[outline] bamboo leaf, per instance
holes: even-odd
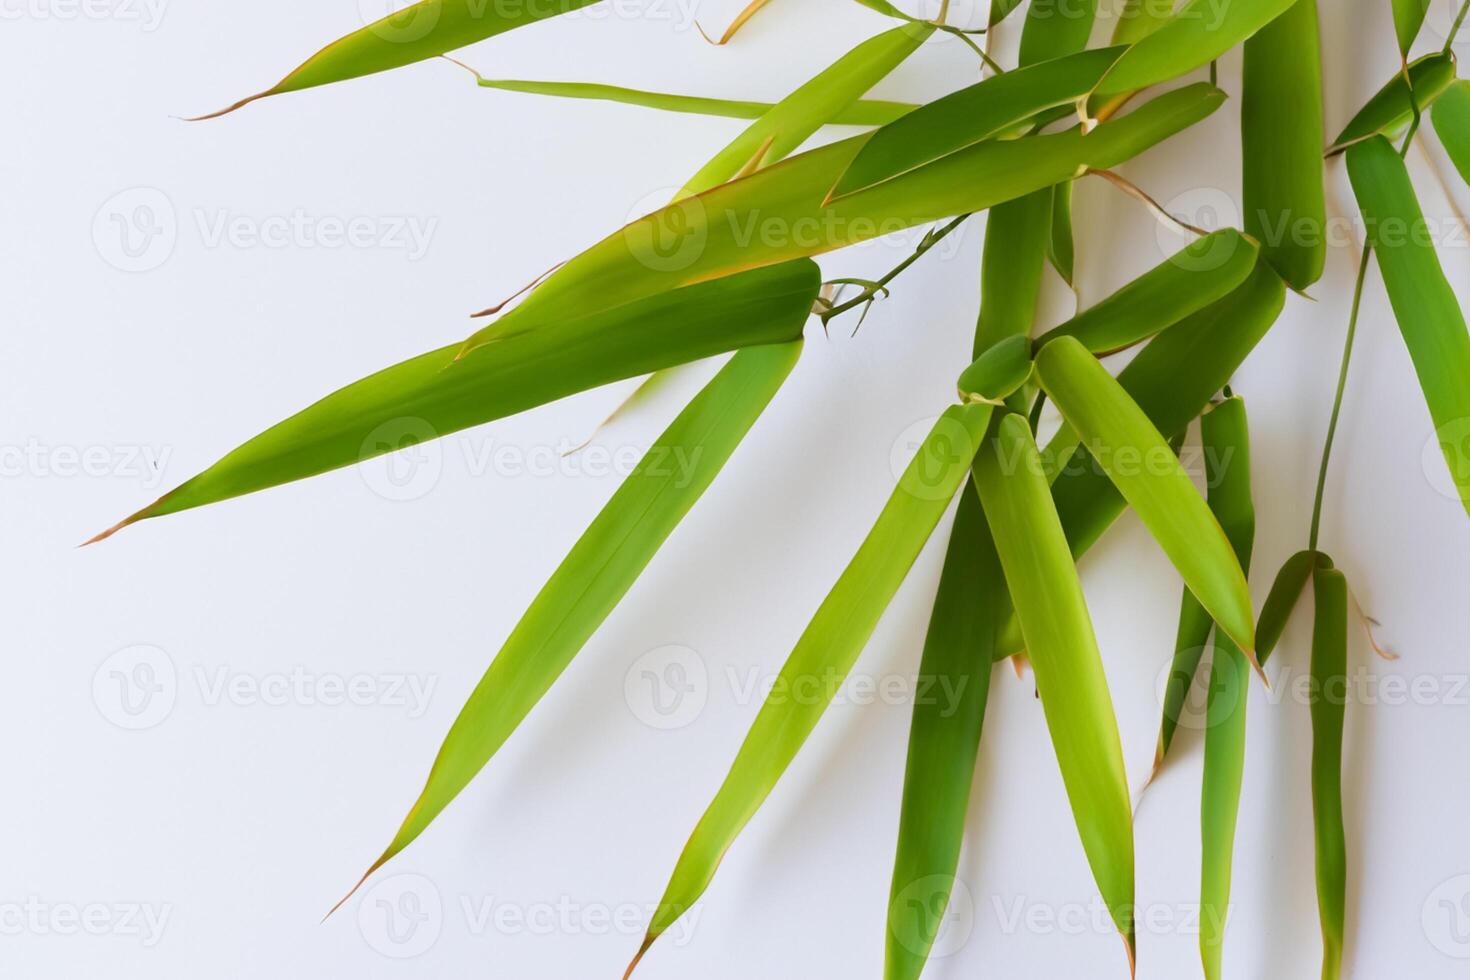
[[[1395,29],[1401,54],[1405,59],[1421,29],[1429,8],[1429,0],[1392,0],[1392,10]]]
[[[989,690],[998,624],[1007,609],[1002,571],[976,493],[963,489],[925,641],[919,674],[922,684],[943,696],[915,699],[908,749],[898,839],[891,889],[885,950],[885,980],[917,980],[942,923],[958,865]]]
[[[711,41],[717,46],[722,46],[729,43],[746,24],[769,3],[769,0],[750,0],[746,7],[741,10],[718,41]],[[710,40],[707,35],[705,40]]]
[[[737,353],[673,421],[588,528],[534,600],[467,701],[440,748],[426,784],[389,846],[366,873],[364,880],[415,840],[489,761],[530,712],[625,595],[679,523],[709,487],[794,368],[802,343],[747,348]],[[688,463],[670,467],[669,459]]]
[[[744,119],[758,119],[776,107],[773,103],[721,99],[655,92],[602,84],[588,83],[478,78],[478,85],[484,88],[520,93],[573,99],[604,101],[637,106],[669,112]],[[906,103],[860,99],[832,116],[826,124],[854,126],[881,126],[894,121],[918,107]]]
[[[898,121],[874,134],[831,189],[832,201],[911,171],[990,138],[1044,110],[1072,103],[1088,93],[1122,52],[1121,47],[1085,52],[1046,64],[1025,67],[991,77],[920,107],[907,121]]]
[[[1097,0],[1081,0],[1077,3],[1062,3],[1057,0],[1033,0],[1028,9],[1020,41],[1018,59],[1020,66],[1031,65],[1074,54],[1087,48],[1097,12]]]
[[[411,6],[391,14],[328,45],[266,91],[248,97],[223,110],[201,118],[213,118],[269,96],[293,92],[373,74],[432,58],[520,27],[588,6],[597,0],[547,0],[535,3],[487,3],[483,0],[421,0]]]
[[[1318,901],[1324,948],[1322,980],[1337,980],[1340,976],[1345,927],[1346,852],[1342,796],[1342,747],[1348,678],[1346,665],[1347,583],[1343,574],[1335,569],[1318,567],[1314,572],[1315,614],[1311,660],[1312,784]]]
[[[1169,23],[1173,16],[1173,4],[1156,0],[1126,0],[1113,34],[1112,43],[1116,45],[1129,45],[1140,41]]]
[[[1222,103],[1224,93],[1203,83],[1170,92],[1083,135],[1079,130],[972,146],[905,175],[823,206],[827,191],[870,136],[860,136],[803,153],[751,175],[678,202],[639,219],[566,263],[514,310],[465,341],[464,352],[532,328],[541,320],[574,316],[682,286],[800,257],[814,255],[910,227],[987,208],[1070,178],[1086,167],[1112,168],[1209,115]]]
[[[965,479],[993,412],[990,405],[953,406],[941,416],[902,477],[875,525],[799,639],[782,670],[777,690],[801,690],[814,685],[824,696],[795,699],[774,695],[763,705],[724,782],[684,848],[634,964],[645,954],[655,940],[686,912],[708,886],[726,850],[762,804],[819,721],[838,685],[844,680],[919,553]]]
[[[754,159],[757,167],[781,160],[793,152],[823,125],[848,109],[915,51],[933,34],[934,27],[926,24],[908,23],[868,39],[775,105],[709,161],[686,184],[678,196],[698,194],[737,176]]]
[[[1230,902],[1234,848],[1245,757],[1246,712],[1251,666],[1236,644],[1217,630],[1207,705],[1201,808],[1202,835],[1201,952],[1206,980],[1221,980],[1223,943]],[[1232,396],[1202,416],[1202,441],[1205,446],[1210,507],[1226,533],[1242,569],[1249,569],[1255,531],[1248,428],[1244,401]]]
[[[1322,146],[1324,131],[1317,0],[1298,0],[1283,14],[1244,43],[1242,118],[1243,196],[1246,232],[1264,244],[1265,257],[1293,289],[1304,290],[1322,276],[1326,252],[1326,219]]]
[[[1455,81],[1456,61],[1452,52],[1427,55],[1411,63],[1406,70],[1412,85],[1412,92],[1403,72],[1397,72],[1364,106],[1350,121],[1327,151],[1329,156],[1340,153],[1350,145],[1378,134],[1392,135],[1405,128],[1413,117],[1416,101],[1420,111],[1428,110]]]
[[[1245,578],[1228,539],[1161,434],[1126,391],[1079,341],[1064,336],[1044,346],[1036,355],[1036,377],[1071,426],[1080,436],[1118,489],[1183,576],[1186,584],[1219,626],[1247,653],[1254,648],[1253,610]]]
[[[1162,769],[1184,713],[1189,692],[1192,686],[1214,625],[1208,614],[1187,586],[1183,591],[1173,657],[1165,688],[1162,719],[1151,781]]]
[[[1135,959],[1134,914],[1134,852],[1131,805],[1115,715],[1081,585],[1047,487],[1030,429],[1022,417],[1008,413],[976,460],[975,481],[1013,600],[1077,827],[1099,889],[1128,948],[1130,963]]]
[[[991,27],[999,23],[1020,5],[1021,0],[991,0],[990,8],[989,23]]]
[[[514,414],[604,384],[743,347],[798,340],[819,288],[820,272],[812,262],[797,262],[678,290],[591,315],[544,324],[541,329],[510,338],[477,355],[456,362],[457,344],[420,355],[349,385],[251,439],[205,471],[96,539],[134,522],[201,506],[318,474],[405,447],[398,438],[433,438]],[[390,429],[395,438],[381,438]]]
[[[1295,553],[1283,565],[1274,581],[1258,619],[1257,628],[1257,659],[1264,665],[1281,638],[1292,613],[1318,560],[1327,557],[1309,550]]]
[[[1458,81],[1448,88],[1433,105],[1432,120],[1436,133],[1454,165],[1464,181],[1470,184],[1470,82]]]
[[[982,259],[980,305],[976,337],[978,343],[1017,334],[1028,335],[1034,323],[1051,224],[1052,188],[1046,187],[1019,198],[993,207],[988,214]]]
[[[1074,181],[1067,181],[1054,186],[1051,216],[1051,228],[1047,243],[1047,258],[1055,270],[1070,287],[1074,287],[1075,267],[1075,257],[1072,209]]]
[[[1182,321],[1232,293],[1246,280],[1256,265],[1260,250],[1256,242],[1227,227],[1201,238],[1103,300],[1043,335],[1037,342],[1039,347],[1061,336],[1073,337],[1095,353],[1108,353],[1126,348]]]
[[[961,374],[957,384],[961,401],[973,401],[999,403],[1021,388],[1032,374],[1031,343],[1023,332],[1012,334],[992,346]]]
[[[1447,463],[1463,504],[1470,512],[1470,456],[1462,430],[1470,423],[1470,333],[1454,292],[1441,267],[1402,158],[1381,135],[1350,147],[1347,154],[1349,175],[1400,330],[1411,357]]]
[[[1285,11],[1295,0],[1239,0],[1221,5],[1211,0],[1187,0],[1168,21],[1140,39],[1124,52],[1098,86],[1097,94],[1104,97],[1132,92],[1185,74],[1209,63],[1250,37]]]

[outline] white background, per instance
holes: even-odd
[[[74,546],[264,427],[347,380],[469,332],[466,318],[665,195],[738,131],[740,123],[480,91],[460,69],[438,62],[262,103],[211,124],[176,122],[266,86],[313,49],[362,23],[355,0],[250,3],[4,0],[0,47],[0,448],[0,591],[6,611],[0,725],[6,803],[0,840],[0,972],[9,977],[617,977],[639,942],[649,909],[757,709],[744,685],[774,672],[891,490],[895,445],[947,403],[971,342],[982,222],[905,275],[856,336],[811,328],[803,362],[730,467],[506,749],[430,831],[337,916],[318,923],[397,827],[458,707],[529,600],[617,484],[613,464],[648,445],[699,377],[598,437],[605,454],[544,465],[590,432],[627,389],[600,391],[448,439],[409,500],[387,499],[381,462],[144,525],[85,551]],[[1420,682],[1420,697],[1365,696],[1348,708],[1347,772],[1352,977],[1453,977],[1469,967],[1470,910],[1450,908],[1470,891],[1467,772],[1470,521],[1444,487],[1415,380],[1375,274],[1370,279],[1322,537],[1400,661],[1379,661],[1355,629],[1353,667]],[[837,704],[727,859],[688,933],[668,936],[642,965],[644,977],[877,977],[909,716],[905,703]],[[1030,682],[996,673],[961,872],[972,906],[928,977],[1126,976],[1119,940],[1103,925]],[[525,30],[463,53],[490,75],[599,81],[731,97],[776,99],[887,22],[845,0],[777,1],[729,48],[709,48],[690,27],[687,1],[623,0],[619,15],[585,13]],[[1306,704],[1254,691],[1227,970],[1231,978],[1316,976],[1318,943],[1313,891]],[[1252,411],[1259,524],[1253,585],[1259,593],[1305,535],[1357,252],[1334,247],[1313,301],[1297,296],[1235,380]],[[1149,767],[1181,586],[1135,520],[1125,517],[1083,566],[1135,787]],[[1199,739],[1191,732],[1138,815],[1141,977],[1196,977]],[[1203,220],[1238,198],[1238,97],[1206,123],[1125,168],[1134,181]],[[1083,182],[1077,200],[1081,300],[1090,304],[1180,245],[1135,203],[1100,182]],[[1397,65],[1386,0],[1325,3],[1328,129],[1334,132]],[[871,679],[913,675],[943,548],[935,539],[856,668]],[[677,731],[653,728],[637,682],[649,653],[674,644],[707,676],[702,705]],[[933,43],[880,87],[882,97],[926,100],[974,80],[973,59],[954,41]],[[913,238],[825,257],[827,275],[879,274],[907,253]],[[1281,692],[1306,669],[1309,615],[1297,615],[1273,666]],[[410,891],[429,918],[405,947],[384,932],[384,905]],[[140,717],[124,712],[117,681],[143,664],[162,689]],[[366,218],[372,243],[328,248],[321,222]],[[1418,152],[1412,164],[1427,212],[1445,218],[1450,208]],[[173,232],[129,259],[116,220]],[[1464,230],[1442,252],[1451,280],[1470,299]],[[270,246],[248,236],[300,214],[309,230]],[[1043,312],[1052,323],[1071,313],[1071,295],[1052,277]],[[1353,213],[1340,161],[1328,169],[1333,213]],[[393,236],[398,218],[430,231],[422,255]],[[699,16],[719,30],[741,3],[707,0]],[[319,703],[354,682],[368,704]],[[1238,52],[1222,63],[1222,85],[1238,96]],[[1019,17],[996,46],[1011,53]]]

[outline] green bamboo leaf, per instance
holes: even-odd
[[[1256,265],[1260,250],[1255,241],[1228,227],[1201,238],[1103,300],[1038,338],[1038,347],[1061,336],[1074,337],[1095,354],[1119,351],[1170,327],[1234,292],[1248,277]]]
[[[1022,68],[994,76],[920,107],[905,120],[898,121],[875,133],[830,190],[833,201],[906,173],[991,138],[1049,108],[1067,105],[1088,94],[1122,52],[1121,47],[1085,52],[1045,64]]]
[[[1112,43],[1116,45],[1130,45],[1142,40],[1169,23],[1173,16],[1173,4],[1156,0],[1126,0],[1113,34]]]
[[[1187,0],[1171,18],[1128,48],[1100,83],[1096,92],[1103,97],[1123,95],[1185,74],[1211,62],[1250,37],[1285,11],[1295,0],[1238,0],[1222,5],[1210,0]]]
[[[1223,941],[1230,904],[1233,857],[1245,757],[1246,713],[1251,664],[1230,639],[1217,630],[1207,705],[1201,807],[1202,855],[1201,927],[1200,946],[1206,980],[1221,980]],[[1249,569],[1255,531],[1247,418],[1243,400],[1232,396],[1206,413],[1202,419],[1202,441],[1209,451],[1206,457],[1210,507],[1222,526],[1243,569]]]
[[[1258,619],[1257,628],[1257,659],[1264,665],[1283,635],[1291,614],[1300,598],[1318,560],[1326,557],[1309,550],[1295,553],[1283,565],[1274,581]]]
[[[414,841],[493,757],[622,599],[673,531],[709,487],[794,368],[802,345],[798,342],[744,349],[735,355],[669,426],[580,538],[525,613],[460,712],[439,751],[424,788],[389,846],[364,876],[364,880]]]
[[[1413,117],[1416,101],[1421,112],[1430,108],[1444,92],[1454,84],[1456,76],[1456,59],[1451,51],[1424,56],[1408,65],[1408,74],[1412,84],[1412,93],[1402,71],[1395,74],[1364,106],[1347,125],[1327,151],[1329,156],[1340,153],[1350,145],[1378,134],[1392,135],[1406,128]]]
[[[815,684],[826,696],[796,699],[774,695],[763,705],[725,780],[683,850],[633,966],[651,946],[705,892],[725,852],[770,793],[820,719],[924,545],[965,479],[989,422],[992,405],[951,406],[936,422],[868,535],[798,641],[781,672],[777,690],[801,690]]]
[[[1318,567],[1314,572],[1315,615],[1311,658],[1312,785],[1315,838],[1317,891],[1324,950],[1322,980],[1337,980],[1340,976],[1345,927],[1346,853],[1342,793],[1342,748],[1347,688],[1347,583],[1344,575],[1335,569]]]
[[[1433,105],[1432,120],[1436,133],[1450,158],[1463,180],[1470,184],[1470,82],[1458,81],[1448,88]]]
[[[1055,270],[1070,287],[1074,287],[1075,263],[1074,237],[1072,215],[1074,181],[1067,181],[1053,187],[1051,230],[1047,242],[1047,258]]]
[[[1079,341],[1065,336],[1047,344],[1036,356],[1036,377],[1069,424],[1081,436],[1117,488],[1155,538],[1212,618],[1244,651],[1254,649],[1253,611],[1245,577],[1228,539],[1162,435],[1127,392]]]
[[[992,346],[961,374],[957,385],[961,401],[1000,403],[1022,387],[1032,374],[1031,343],[1024,333],[1013,333]]]
[[[337,40],[307,60],[269,90],[248,97],[223,110],[201,118],[214,118],[269,96],[298,91],[377,73],[432,58],[523,26],[585,7],[598,0],[547,0],[535,3],[487,3],[483,0],[423,0],[388,16]]]
[[[1429,8],[1429,0],[1392,0],[1392,9],[1394,24],[1401,54],[1405,59],[1421,29]]]
[[[1193,684],[1214,624],[1209,615],[1190,590],[1185,587],[1176,632],[1175,648],[1170,670],[1165,686],[1163,711],[1151,782],[1162,769],[1184,713],[1189,692]]]
[[[1047,187],[994,207],[988,213],[982,258],[980,304],[976,340],[1029,334],[1034,323],[1051,224],[1052,188]]]
[[[920,670],[921,684],[938,695],[915,700],[908,749],[898,839],[891,889],[885,950],[885,980],[917,980],[942,923],[957,869],[989,690],[998,623],[1007,609],[1002,571],[976,493],[963,489],[925,641]]]
[[[1115,715],[1081,585],[1049,493],[1029,427],[1023,417],[1007,413],[976,460],[975,482],[1013,600],[1079,834],[1099,889],[1128,948],[1130,963],[1134,960],[1134,854],[1131,803]]]
[[[1349,175],[1400,330],[1415,367],[1443,453],[1463,503],[1470,512],[1470,453],[1464,436],[1470,425],[1470,332],[1453,290],[1444,274],[1402,158],[1381,135],[1353,146],[1347,153]]]
[[[805,260],[677,290],[589,316],[544,324],[542,328],[508,339],[474,356],[456,362],[457,344],[423,354],[351,384],[251,439],[213,466],[94,540],[139,520],[169,514],[312,476],[422,441],[518,413],[593,387],[734,349],[798,340],[819,288],[820,270]]]
[[[913,226],[984,209],[1068,179],[1087,167],[1112,168],[1214,112],[1225,97],[1217,88],[1201,84],[1172,91],[1083,135],[1080,130],[974,145],[903,176],[824,205],[826,193],[870,136],[861,136],[809,151],[743,178],[677,202],[637,220],[566,263],[516,308],[466,341],[464,353],[532,328],[541,321],[579,315],[678,287],[796,258],[814,255]]]
[[[989,22],[991,27],[999,23],[1021,4],[1021,0],[991,0]]]
[[[1326,252],[1326,219],[1322,146],[1324,134],[1318,13],[1316,0],[1296,0],[1289,10],[1244,43],[1243,91],[1241,117],[1245,231],[1264,244],[1264,256],[1294,289],[1304,290],[1322,276]]]
[[[481,77],[476,82],[483,88],[520,93],[572,99],[606,101],[677,113],[744,119],[758,119],[772,110],[776,104],[749,101],[731,100],[654,92],[603,84],[524,80],[488,79]],[[859,100],[832,116],[826,124],[854,126],[881,126],[892,122],[918,107],[912,104],[877,100]]]
[[[756,167],[779,161],[793,152],[823,125],[847,109],[912,54],[934,33],[933,25],[907,23],[865,41],[782,100],[720,151],[686,183],[679,196],[697,194],[732,179],[756,161]]]
[[[1032,65],[1077,53],[1087,48],[1097,12],[1097,0],[1081,0],[1077,3],[1054,0],[1034,0],[1028,7],[1019,46],[1018,61],[1021,66]]]
[[[732,21],[719,40],[715,41],[705,35],[702,27],[699,28],[700,32],[705,38],[716,46],[723,46],[731,41],[748,22],[768,4],[770,0],[751,0]]]

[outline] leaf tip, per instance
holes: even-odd
[[[270,89],[244,98],[220,110],[210,113],[193,117],[182,117],[182,121],[189,122],[199,122],[219,118],[232,113],[252,103],[265,98],[276,93],[277,89]]]
[[[629,980],[642,959],[657,939],[657,935],[650,931],[645,937],[639,949],[624,972],[622,980]]]

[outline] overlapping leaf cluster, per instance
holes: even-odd
[[[677,480],[647,460],[626,479],[514,627],[445,739],[419,796],[369,876],[419,836],[514,733],[733,456],[800,358],[804,326],[813,312],[826,321],[887,293],[889,281],[831,279],[825,284],[813,256],[903,228],[956,219],[925,238],[914,260],[972,213],[988,210],[973,363],[959,374],[956,402],[932,426],[864,541],[796,641],[781,674],[786,683],[846,677],[931,534],[958,500],[919,670],[963,694],[959,705],[914,707],[890,897],[885,975],[910,980],[924,969],[957,869],[993,662],[1023,652],[1031,668],[1083,852],[1133,963],[1136,962],[1132,796],[1101,658],[1075,563],[1125,509],[1133,509],[1184,580],[1182,607],[1155,768],[1166,764],[1186,695],[1213,636],[1202,802],[1202,963],[1207,978],[1219,978],[1245,751],[1247,691],[1310,580],[1317,608],[1311,663],[1319,692],[1347,672],[1347,580],[1319,548],[1322,483],[1307,549],[1286,563],[1256,619],[1246,581],[1255,531],[1245,402],[1229,389],[1235,371],[1270,328],[1293,290],[1304,291],[1325,267],[1324,151],[1317,0],[1238,0],[1204,17],[1206,0],[1186,0],[1176,11],[1130,1],[1107,47],[1090,47],[1097,4],[1066,18],[1033,3],[1020,30],[1019,64],[920,107],[865,98],[878,83],[940,31],[961,36],[994,68],[969,31],[886,2],[860,1],[897,20],[774,105],[580,83],[479,78],[486,88],[752,120],[669,203],[563,263],[521,303],[462,342],[450,344],[351,383],[242,445],[123,524],[162,516],[337,469],[391,448],[370,439],[383,423],[415,418],[440,436],[612,382],[737,352],[679,414],[650,453],[680,452],[695,468]],[[1451,47],[1409,62],[1425,16],[1424,0],[1392,0],[1402,67],[1324,150],[1343,154],[1368,233],[1363,272],[1375,255],[1430,413],[1443,434],[1470,420],[1470,332],[1432,246],[1419,235],[1387,236],[1385,229],[1425,224],[1403,158],[1424,113],[1463,177],[1470,179],[1470,83],[1457,81]],[[1210,81],[1154,92],[1243,44],[1243,228],[1217,230],[1052,330],[1037,334],[1037,302],[1046,265],[1070,283],[1075,272],[1071,202],[1074,181],[1097,173],[1147,201],[1112,169],[1203,120],[1227,95]],[[826,700],[772,698],[759,711],[723,782],[682,850],[634,965],[709,887],[725,854],[774,788],[825,712]],[[332,43],[269,89],[236,105],[394,69],[591,5],[595,0],[506,5],[426,0]],[[1313,706],[1313,799],[1325,978],[1339,976],[1346,933],[1347,856],[1341,802],[1343,704],[1321,696]],[[1197,418],[1212,470],[1202,496],[1176,456]],[[1444,457],[1469,508],[1470,462],[1465,440],[1444,438]],[[821,229],[813,236],[741,235],[752,221]],[[878,127],[801,153],[824,125]],[[1037,443],[1039,412],[1049,402],[1062,419],[1046,446]],[[753,0],[717,43],[727,43],[768,1]],[[1116,377],[1099,357],[1141,347]],[[1324,479],[1343,388],[1340,384],[1321,466]],[[1017,0],[992,4],[993,31]],[[864,286],[858,299],[842,302],[836,287]]]

